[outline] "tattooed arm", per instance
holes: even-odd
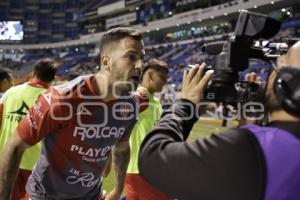
[[[109,155],[104,167],[102,174],[103,177],[107,177],[109,174],[111,170],[112,159],[112,155],[111,154]]]
[[[6,144],[1,156],[0,165],[0,200],[5,200],[10,199],[10,196],[13,185],[18,172],[19,165],[24,151],[25,151],[25,149],[29,147],[20,137],[16,132]]]
[[[108,195],[105,199],[108,200],[118,200],[122,194],[123,189],[125,180],[126,173],[130,157],[130,151],[129,142],[127,141],[119,141],[115,146],[112,153],[113,157],[113,159],[112,157],[115,174],[115,185],[113,191],[110,193]]]

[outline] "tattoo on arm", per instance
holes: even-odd
[[[122,193],[124,185],[126,173],[130,157],[130,149],[128,141],[124,142],[118,142],[113,149],[113,160],[115,175],[115,190],[120,194]]]

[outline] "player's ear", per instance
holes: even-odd
[[[110,59],[111,60],[109,56],[105,54],[103,55],[102,55],[100,59],[101,59],[100,63],[101,61],[101,68],[105,70],[106,71],[110,71],[110,61],[111,63]]]

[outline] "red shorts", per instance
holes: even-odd
[[[20,200],[20,199],[25,197],[26,193],[25,188],[26,184],[31,173],[31,171],[29,170],[19,169],[17,177],[13,188],[11,196],[11,200]]]
[[[125,186],[126,200],[170,200],[173,199],[169,197],[165,194],[159,191],[143,179],[140,175],[136,174],[127,174],[126,177],[125,182]]]

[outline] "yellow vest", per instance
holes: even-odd
[[[138,165],[138,155],[140,147],[141,144],[143,140],[158,121],[160,118],[162,111],[161,105],[158,99],[154,96],[149,93],[146,88],[140,87],[139,86],[138,90],[142,88],[147,91],[147,95],[149,100],[149,103],[147,107],[144,111],[140,113],[139,118],[134,127],[131,133],[129,141],[130,147],[130,161],[128,166],[127,173],[139,174]]]
[[[20,121],[27,113],[29,108],[34,105],[35,102],[40,94],[46,90],[44,88],[34,87],[26,83],[13,87],[6,91],[2,97],[2,101],[4,104],[1,127],[0,130],[0,157],[2,156],[2,152],[6,143],[15,131],[16,128]],[[38,143],[25,151],[22,158],[20,165],[20,169],[32,170],[37,161],[39,157],[41,147],[41,143]]]

